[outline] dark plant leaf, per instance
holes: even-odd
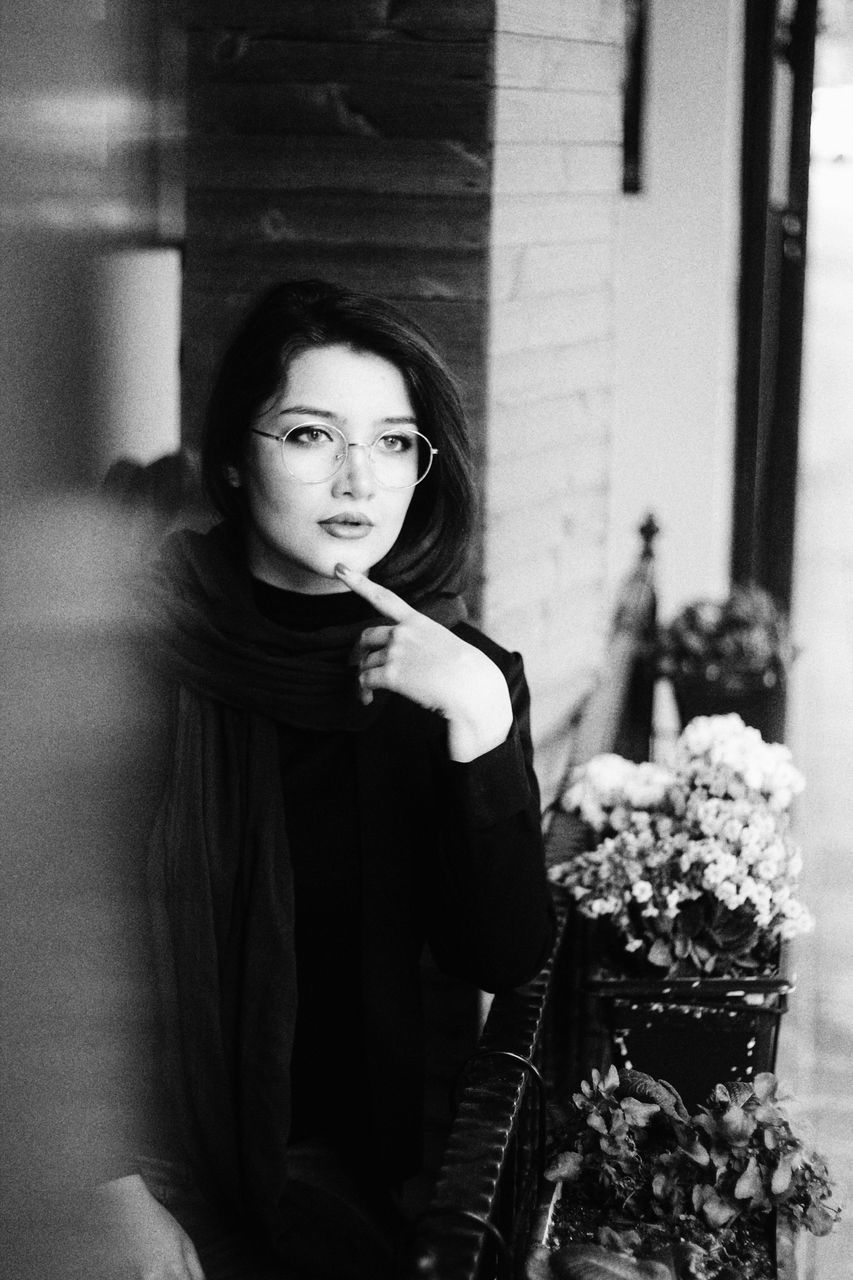
[[[562,1280],[679,1280],[673,1269],[664,1263],[651,1260],[639,1260],[625,1254],[612,1252],[597,1245],[584,1243],[576,1243],[565,1246],[551,1255],[551,1277],[558,1277]]]
[[[649,950],[647,958],[650,963],[658,967],[670,968],[673,963],[673,956],[669,946],[662,938],[657,938]]]
[[[619,1071],[619,1087],[615,1095],[621,1099],[632,1097],[640,1101],[655,1104],[668,1116],[684,1120],[688,1119],[688,1112],[675,1088],[664,1080],[657,1080],[645,1073],[633,1069]]]
[[[679,1280],[706,1280],[707,1272],[704,1264],[708,1255],[706,1251],[697,1245],[687,1241],[673,1241],[654,1251],[654,1259],[669,1267],[671,1273]]]
[[[741,1108],[755,1096],[755,1088],[753,1083],[738,1080],[730,1082],[727,1086],[731,1101],[734,1106]]]
[[[627,1097],[622,1099],[622,1109],[630,1126],[634,1128],[647,1128],[652,1118],[661,1111],[659,1104],[652,1102],[644,1102],[634,1097]]]

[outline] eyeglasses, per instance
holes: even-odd
[[[328,480],[345,466],[351,448],[365,448],[371,469],[378,484],[387,489],[411,489],[425,478],[438,451],[422,433],[406,426],[385,431],[369,445],[349,441],[338,428],[330,424],[311,423],[294,426],[282,435],[251,428],[252,433],[278,441],[285,470],[302,483],[313,484]]]

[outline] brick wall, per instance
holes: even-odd
[[[588,686],[599,659],[607,621],[605,587],[609,454],[613,404],[613,271],[615,222],[621,183],[620,79],[623,8],[622,1],[498,0],[495,38],[493,175],[489,283],[490,321],[488,356],[483,622],[494,638],[524,653],[533,699],[533,723],[540,777],[547,798],[557,781],[566,720]]]

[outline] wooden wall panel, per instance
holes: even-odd
[[[194,79],[229,80],[240,82],[307,83],[335,80],[351,84],[376,83],[434,87],[439,83],[482,80],[482,58],[479,42],[457,41],[438,44],[397,37],[372,41],[349,39],[307,41],[221,30],[213,31],[191,31],[188,43],[188,56]]]
[[[438,94],[435,87],[377,84],[230,83],[215,81],[191,91],[187,102],[189,130],[203,133],[287,135],[348,135],[383,138],[450,138],[475,147],[482,139],[487,123],[489,97],[486,87],[446,84]]]
[[[399,0],[303,0],[205,0],[185,0],[188,26],[210,29],[220,27],[271,34],[282,33],[303,39],[346,38],[383,38],[394,32],[437,40],[457,38],[486,39],[492,30],[494,22],[494,4],[493,0]]]
[[[354,193],[338,199],[335,193],[313,194],[267,191],[241,191],[199,188],[194,194],[192,213],[195,233],[205,242],[215,242],[221,254],[236,250],[244,252],[271,243],[288,243],[296,247],[302,245],[367,246],[393,248],[400,247],[434,249],[454,246],[485,252],[487,202],[483,196],[452,200],[441,197],[399,196],[390,201],[387,195]]]
[[[485,150],[475,150],[451,139],[407,140],[404,147],[399,140],[385,137],[324,137],[321,143],[313,136],[270,137],[211,134],[194,138],[188,161],[188,181],[191,189],[250,191],[271,188],[279,192],[305,191],[380,192],[389,197],[402,194],[463,195],[477,192],[488,197],[490,170],[489,156]]]

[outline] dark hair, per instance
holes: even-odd
[[[243,521],[245,512],[243,492],[227,482],[226,469],[242,465],[249,427],[262,405],[281,387],[293,358],[308,349],[338,344],[384,357],[399,369],[405,381],[419,426],[439,452],[429,473],[415,490],[398,540],[371,576],[411,598],[423,597],[456,584],[466,559],[475,510],[467,427],[457,387],[438,352],[421,328],[388,302],[316,279],[278,284],[265,293],[248,314],[223,356],[208,404],[202,442],[202,478],[209,497],[222,516]]]

